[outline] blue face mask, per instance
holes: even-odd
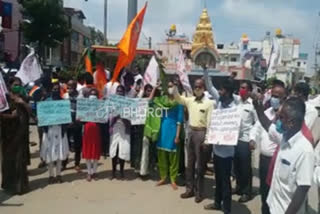
[[[276,122],[276,130],[281,134],[285,134],[286,130],[284,129],[282,121],[278,119]]]
[[[275,110],[278,110],[280,107],[280,99],[278,98],[272,97],[270,101],[270,103],[271,107]]]

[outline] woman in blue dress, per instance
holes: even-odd
[[[177,103],[174,99],[173,93],[174,85],[171,80],[168,85],[167,95],[155,98],[154,102],[162,108],[162,117],[161,124],[160,133],[157,144],[158,154],[158,164],[160,176],[161,180],[156,184],[159,186],[165,184],[166,180],[169,174],[172,187],[175,190],[177,190],[176,180],[179,168],[179,154],[178,150],[179,144],[179,139],[184,116],[184,110],[183,106]]]

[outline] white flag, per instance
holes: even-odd
[[[24,59],[18,72],[16,75],[16,77],[18,77],[22,80],[23,84],[27,84],[30,82],[36,81],[36,80],[40,79],[42,72],[41,66],[40,65],[37,59],[35,52],[33,48],[31,48],[31,51],[29,55]]]
[[[154,88],[157,84],[158,79],[159,80],[160,75],[159,70],[159,66],[155,58],[155,56],[154,55],[151,59],[147,68],[144,75],[144,85],[149,84],[153,86]]]
[[[187,73],[186,72],[186,66],[185,57],[182,50],[180,50],[179,60],[178,61],[177,66],[177,70],[180,80],[181,83],[185,91],[190,94],[193,94],[192,90]]]
[[[1,72],[0,74],[0,112],[4,112],[5,110],[9,109],[9,107],[6,97],[6,93],[8,93],[8,91],[6,87],[5,81],[4,81]]]
[[[268,69],[267,74],[270,75],[275,74],[276,72],[276,67],[279,63],[280,57],[280,47],[279,40],[276,38],[274,38],[273,41],[272,49],[270,59],[268,65]]]

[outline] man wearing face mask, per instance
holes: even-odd
[[[273,141],[269,138],[268,132],[264,130],[259,121],[257,121],[254,126],[251,130],[250,135],[250,145],[252,150],[258,145],[260,153],[259,164],[260,191],[261,197],[261,204],[262,202],[261,213],[264,214],[269,214],[269,207],[267,203],[267,198],[269,191],[269,186],[267,183],[267,177],[271,161],[277,147],[277,143]],[[273,121],[276,119],[276,115],[281,105],[286,98],[286,91],[285,86],[283,82],[279,80],[273,82],[273,86],[272,86],[270,103],[271,107],[264,111],[264,113],[268,118],[269,120]]]
[[[251,164],[252,162],[251,157],[252,157],[249,143],[250,139],[249,137],[251,129],[252,129],[257,119],[255,110],[250,97],[253,87],[250,81],[245,81],[241,83],[239,92],[240,100],[238,105],[241,115],[241,124],[239,132],[239,137],[237,146],[235,147],[234,166],[234,170],[236,177],[236,193],[241,195],[239,202],[244,203],[251,200],[252,186],[252,168]]]
[[[288,214],[305,213],[305,203],[307,194],[311,186],[312,182],[315,161],[315,157],[312,143],[303,132],[303,126],[305,118],[306,107],[302,99],[293,97],[285,101],[279,110],[276,124],[267,118],[263,111],[263,105],[257,100],[254,101],[255,108],[257,112],[259,120],[264,129],[268,131],[270,139],[278,144],[279,148],[273,172],[270,190],[268,195],[267,202],[270,208],[270,214]]]
[[[189,117],[189,125],[190,129],[188,137],[189,141],[187,149],[188,157],[186,172],[186,193],[181,194],[181,198],[189,198],[195,196],[195,202],[199,204],[202,200],[203,188],[203,181],[205,170],[205,166],[207,158],[210,148],[205,143],[205,138],[207,130],[210,124],[211,116],[212,111],[215,106],[215,102],[204,97],[204,93],[205,85],[203,79],[199,79],[195,81],[194,88],[194,96],[190,97],[181,96],[178,92],[176,86],[173,93],[175,98],[179,103],[183,105],[188,109]]]

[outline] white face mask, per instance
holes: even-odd
[[[174,89],[175,88],[172,87],[168,88],[168,93],[169,95],[173,95],[174,91]]]
[[[93,95],[91,95],[90,94],[89,99],[97,99],[97,96]]]

